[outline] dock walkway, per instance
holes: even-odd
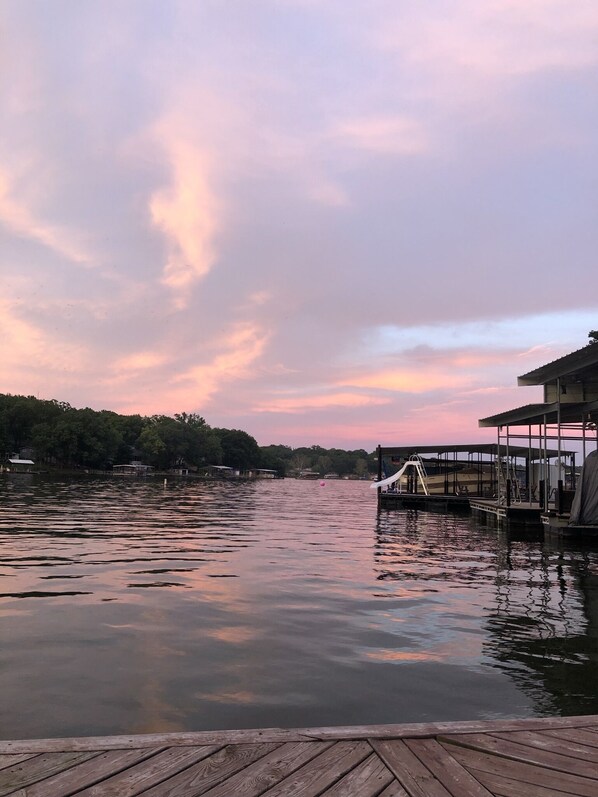
[[[0,742],[0,797],[15,795],[22,797],[196,797],[287,797],[567,797],[598,797],[598,715],[594,716],[500,721],[298,729],[269,729]]]

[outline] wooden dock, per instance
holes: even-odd
[[[542,511],[539,504],[514,503],[507,507],[505,504],[501,504],[494,500],[470,498],[470,507],[473,514],[486,520],[508,528],[514,526],[520,528],[524,527],[541,531],[542,527],[541,515]]]
[[[598,715],[582,717],[495,721],[302,729],[270,729],[0,742],[0,796],[39,797],[207,797],[350,797],[598,797]]]
[[[469,513],[470,503],[467,496],[436,494],[427,495],[423,493],[402,493],[389,491],[379,493],[378,500],[379,508],[384,510],[395,509],[419,509],[425,511],[445,513]]]

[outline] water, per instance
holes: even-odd
[[[598,713],[598,551],[518,538],[477,524],[472,518],[408,511],[377,514],[375,494],[365,482],[303,482],[292,480],[231,485],[117,479],[59,481],[23,475],[0,480],[0,738],[11,738],[280,726],[290,727]]]

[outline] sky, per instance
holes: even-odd
[[[478,429],[479,418],[541,399],[541,388],[517,388],[517,376],[587,344],[589,330],[598,328],[598,222],[598,4],[591,0],[91,0],[2,0],[0,15],[0,392],[67,401],[73,406],[147,415],[197,411],[211,426],[245,429],[261,444],[314,445],[343,448],[494,441],[493,429]]]

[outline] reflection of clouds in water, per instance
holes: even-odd
[[[21,709],[30,698],[15,681],[35,682],[41,711],[60,695],[62,714],[44,735],[78,734],[77,716],[92,717],[98,733],[225,727],[392,721],[392,716],[442,718],[512,714],[542,702],[550,689],[522,658],[530,630],[519,619],[542,618],[541,634],[564,644],[576,634],[581,654],[590,647],[575,566],[580,556],[546,552],[537,541],[519,541],[507,547],[507,539],[464,518],[400,512],[378,514],[368,483],[332,481],[325,490],[294,480],[248,485],[207,485],[192,480],[171,485],[167,491],[150,480],[126,484],[106,480],[57,483],[40,482],[6,498],[0,529],[0,561],[3,592],[32,592],[48,585],[47,576],[83,576],[71,584],[92,594],[1,601],[7,646],[0,649],[0,689],[11,697],[4,709],[19,735],[36,735],[36,719]],[[55,534],[57,528],[85,528],[85,535]],[[52,531],[43,528],[46,512],[53,512]],[[520,671],[532,681],[534,691],[518,679]],[[598,566],[598,554],[588,553],[589,565]],[[565,648],[560,652],[565,663],[574,661]],[[588,707],[583,694],[578,709]]]
[[[196,693],[194,696],[196,699],[219,703],[221,702],[226,703],[253,704],[263,697],[254,693],[245,691],[229,691],[231,692],[205,693]]]
[[[217,640],[233,644],[243,644],[251,640],[254,640],[264,635],[258,629],[241,626],[230,626],[206,631],[206,635]]]
[[[437,661],[441,659],[440,654],[435,654],[423,652],[398,651],[394,650],[379,650],[375,651],[369,651],[364,654],[366,658],[378,661],[404,662],[433,661]]]

